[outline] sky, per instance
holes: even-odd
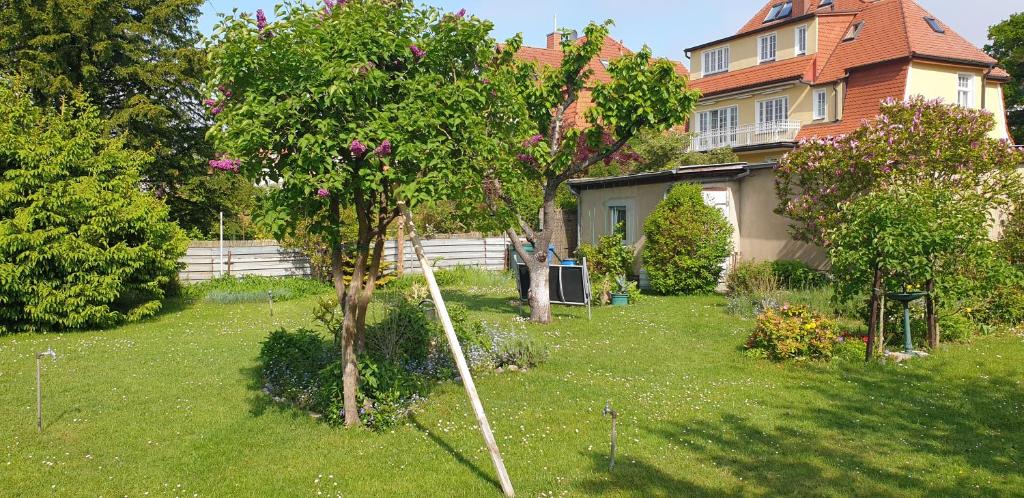
[[[592,0],[588,1],[550,0],[429,0],[425,2],[450,11],[466,8],[470,14],[491,20],[495,24],[494,37],[501,40],[520,32],[524,34],[524,44],[531,46],[544,46],[547,33],[553,32],[556,17],[559,28],[581,29],[591,20],[613,19],[612,36],[635,50],[647,44],[656,55],[682,61],[689,66],[683,52],[686,48],[731,35],[764,5],[765,0]],[[1016,0],[917,0],[922,7],[980,48],[986,43],[988,27],[1024,9]],[[272,19],[273,5],[281,0],[206,0],[200,25],[203,34],[210,34],[218,19],[217,14],[230,12],[233,8],[251,12],[262,7]]]

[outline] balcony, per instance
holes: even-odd
[[[719,129],[696,133],[691,140],[690,151],[695,152],[701,152],[724,147],[739,147],[763,145],[784,142],[794,142],[802,124],[795,121],[778,121],[776,122],[745,125],[734,128]]]

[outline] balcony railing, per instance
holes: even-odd
[[[734,128],[729,128],[696,133],[691,141],[690,150],[695,152],[706,151],[724,147],[738,147],[769,144],[781,142],[795,141],[797,135],[802,125],[795,121],[778,121],[769,123],[745,125]]]

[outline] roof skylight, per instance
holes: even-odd
[[[790,16],[792,12],[792,0],[788,0],[784,3],[774,5],[765,18],[763,23],[766,23],[785,18]]]
[[[848,41],[855,40],[859,35],[864,25],[864,21],[857,21],[850,27],[843,39],[843,41]]]
[[[820,2],[818,6],[819,8],[829,6],[833,4],[833,0],[820,0]]]
[[[944,33],[945,31],[934,17],[924,17],[924,19],[928,24],[931,28],[931,29],[937,33]]]
[[[769,12],[765,18],[763,22],[767,23],[775,20],[778,14],[782,8],[782,4],[780,4],[772,7],[772,8]]]

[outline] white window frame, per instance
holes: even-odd
[[[705,76],[727,72],[731,63],[730,58],[730,47],[726,45],[703,51],[701,57],[701,71],[703,76]],[[716,54],[716,61],[719,62],[713,70],[709,70],[711,55]],[[724,60],[724,64],[720,63]]]
[[[822,120],[827,119],[828,113],[828,108],[827,89],[815,89],[813,93],[812,105],[813,111],[813,120]]]
[[[628,245],[633,244],[636,239],[636,221],[634,218],[634,200],[631,198],[618,198],[611,199],[605,203],[605,205],[608,227],[608,235],[614,234],[616,229],[613,216],[615,208],[624,208],[626,217],[625,224],[626,231],[623,235],[623,244]]]
[[[788,121],[789,117],[789,101],[788,96],[779,96],[761,100],[755,101],[756,119],[755,123],[758,127],[762,128],[772,123],[783,122]],[[763,121],[763,104],[770,101],[776,102],[773,105],[773,114],[779,114],[775,111],[776,105],[780,100],[783,104],[781,108],[784,110],[783,115],[781,120]]]
[[[795,44],[794,48],[796,56],[807,55],[807,39],[808,25],[801,25],[795,28],[794,33]]]
[[[731,105],[697,112],[695,121],[698,134],[701,135],[701,140],[707,142],[706,145],[716,148],[726,146],[730,146],[736,143],[738,139],[737,135],[739,124],[738,105]],[[726,139],[707,138],[702,134],[723,129],[720,125],[725,121],[725,129],[730,131],[726,134]],[[713,115],[716,126],[709,126],[713,119]]]
[[[958,73],[957,78],[957,104],[966,108],[973,108],[974,104],[974,96],[975,90],[974,75],[969,73]],[[965,78],[967,82],[967,87],[963,86],[963,81]]]
[[[777,32],[773,32],[762,36],[758,37],[757,49],[758,63],[761,63],[775,61],[777,57]],[[771,40],[771,52],[770,57],[766,58],[765,50],[768,40]]]

